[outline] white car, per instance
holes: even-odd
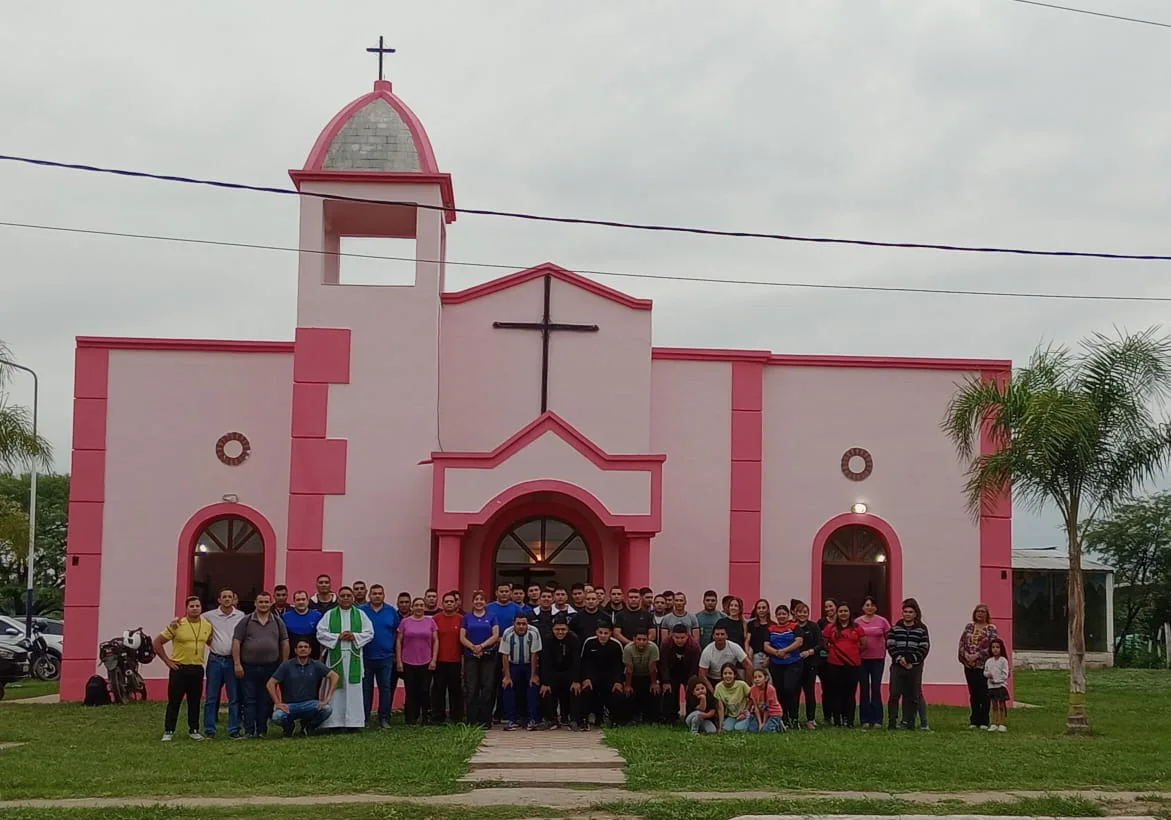
[[[47,645],[59,655],[63,653],[63,622],[56,620],[34,617],[34,634],[39,634],[44,638]],[[24,619],[12,616],[0,615],[0,629],[7,627],[13,627],[19,630],[19,636],[24,637],[26,624]]]

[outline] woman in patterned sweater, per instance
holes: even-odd
[[[990,622],[990,611],[986,604],[981,603],[976,606],[972,615],[972,622],[965,627],[959,641],[958,652],[958,660],[963,666],[970,699],[970,728],[983,728],[989,726],[990,706],[987,682],[984,675],[984,666],[989,656],[991,642],[999,637],[996,626]]]

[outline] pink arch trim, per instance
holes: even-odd
[[[813,539],[811,577],[811,610],[818,611],[823,600],[822,581],[822,563],[826,544],[834,532],[844,526],[859,525],[870,527],[879,533],[886,543],[888,554],[888,579],[892,612],[880,613],[890,618],[895,607],[900,606],[903,599],[903,553],[900,540],[892,526],[885,519],[870,513],[843,513],[828,520],[818,531]]]
[[[603,298],[636,310],[652,310],[652,300],[637,298],[589,279],[552,262],[546,262],[539,265],[515,272],[460,291],[441,293],[441,304],[460,304],[515,287],[537,278],[549,275],[570,285],[580,288]]]
[[[354,100],[341,109],[329,122],[322,131],[313,146],[304,166],[304,171],[321,171],[330,146],[337,135],[354,114],[377,99],[383,99],[398,113],[411,132],[420,161],[421,172],[427,174],[439,174],[439,169],[431,143],[419,119],[409,107],[392,92],[392,84],[388,81],[380,80],[375,82],[373,91]]]
[[[189,593],[193,568],[193,555],[196,538],[207,525],[217,519],[232,516],[243,518],[251,523],[258,531],[262,539],[264,554],[264,587],[270,591],[275,582],[277,541],[276,532],[266,517],[256,509],[241,503],[222,502],[207,506],[197,511],[187,522],[181,532],[178,543],[178,561],[176,577],[176,613],[184,612],[184,602]]]

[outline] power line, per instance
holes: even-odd
[[[1012,0],[1016,2],[1051,9],[1058,10],[1121,21],[1154,26],[1167,28],[1171,28],[1171,23],[1150,20],[1117,15],[1091,10],[1041,2],[1037,0]]]
[[[291,189],[96,166],[0,154],[0,160],[39,166],[152,180],[206,186],[232,190],[319,198],[325,200],[387,205],[403,205],[428,210],[445,211],[482,216],[492,216],[538,222],[592,226],[652,232],[686,234],[718,237],[762,239],[791,242],[899,249],[910,249],[1052,257],[1109,259],[1136,261],[1171,261],[1171,255],[1142,254],[970,246],[937,243],[903,242],[795,235],[746,231],[737,231],[583,218],[549,216],[530,213],[482,209],[459,208],[402,201],[378,200],[329,194],[305,193]]]
[[[1136,296],[978,290],[847,284],[789,281],[785,282],[643,273],[607,270],[577,269],[577,273],[584,275],[707,284],[739,285],[798,289],[962,296],[1117,302],[1171,302],[1171,296]],[[515,271],[524,269],[527,265],[447,260],[305,249],[286,246],[112,231],[5,221],[0,221],[0,227],[48,231],[96,236],[235,248],[300,253],[379,260],[450,265],[464,267]]]

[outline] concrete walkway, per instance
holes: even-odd
[[[699,800],[743,799],[746,795],[735,792],[636,792],[619,788],[546,788],[518,786],[506,789],[486,788],[455,794],[415,797],[371,793],[283,797],[270,795],[222,797],[133,797],[9,800],[0,802],[0,817],[6,809],[27,808],[104,808],[158,806],[189,808],[251,806],[281,806],[408,803],[422,805],[480,807],[493,806],[547,807],[555,809],[584,809],[599,803],[630,802],[676,798]],[[1171,801],[1171,793],[1088,791],[1028,791],[951,793],[819,792],[755,792],[748,796],[754,799],[846,799],[905,800],[912,811],[915,804],[958,801],[972,805],[1011,801],[1026,797],[1081,797],[1103,803],[1150,805],[1155,800]]]
[[[9,704],[13,705],[32,704],[56,704],[60,702],[60,697],[57,693],[47,695],[39,696],[28,698],[13,698],[10,696],[0,701],[0,705]]]
[[[522,785],[527,787],[558,788],[569,786],[621,786],[625,784],[624,761],[614,749],[604,744],[601,731],[583,732],[565,729],[531,732],[493,730],[485,733],[484,739],[469,762],[469,772],[459,780],[482,788],[507,785]]]

